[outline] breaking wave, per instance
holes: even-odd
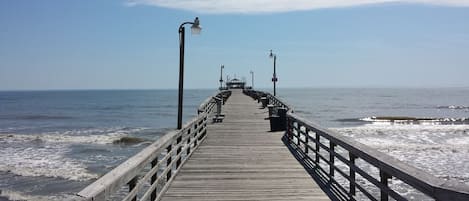
[[[41,201],[53,201],[70,200],[75,196],[71,195],[54,195],[50,196],[36,195],[28,195],[24,193],[10,190],[0,190],[0,196],[0,200],[2,200],[1,198],[5,198],[9,200],[20,201],[24,200],[24,201],[28,200]]]
[[[469,110],[469,106],[457,105],[451,105],[447,106],[438,106],[437,109],[445,109],[460,110]]]
[[[88,159],[71,158],[70,156],[84,150],[74,150],[73,145],[87,146],[101,151],[92,153],[96,153],[96,157],[101,157],[103,152],[107,150],[99,147],[117,144],[122,145],[131,145],[136,146],[150,141],[148,139],[131,136],[145,129],[143,128],[113,128],[111,129],[99,129],[73,130],[62,132],[54,132],[39,134],[0,134],[0,171],[27,177],[45,177],[60,178],[77,181],[85,181],[97,178],[98,174],[90,172],[86,164]]]
[[[0,134],[0,141],[12,142],[19,141],[32,142],[30,141],[38,142],[61,143],[91,144],[111,144],[117,141],[122,141],[127,142],[129,138],[130,138],[134,141],[140,141],[138,142],[146,141],[146,139],[134,137],[130,137],[128,135],[139,131],[143,130],[143,128],[137,128],[133,129],[126,128],[122,129],[101,129],[79,130],[60,132],[53,132],[38,134]]]
[[[392,156],[402,161],[406,162],[431,173],[441,178],[451,178],[467,184],[469,184],[469,172],[461,170],[467,170],[467,164],[469,164],[469,125],[464,124],[456,125],[434,125],[430,124],[426,125],[416,124],[396,124],[392,125],[386,124],[366,124],[361,126],[338,128],[332,128],[337,132]]]
[[[62,146],[44,146],[39,148],[25,147],[21,148],[15,147],[3,147],[0,151],[0,155],[2,159],[0,163],[0,171],[9,172],[18,175],[23,176],[40,177],[38,176],[61,178],[78,181],[83,181],[97,178],[99,175],[88,172],[85,165],[79,161],[65,157],[64,154],[69,149],[63,144]]]
[[[377,124],[375,123],[394,124],[423,124],[442,125],[469,124],[469,118],[429,118],[417,117],[397,116],[370,116],[372,117],[359,118],[355,118],[339,119],[335,121],[346,122],[355,122],[370,123]]]

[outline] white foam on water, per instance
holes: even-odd
[[[397,124],[412,125],[456,125],[460,124],[467,125],[469,120],[469,118],[429,118],[407,117],[382,117],[370,116],[372,117],[367,117],[358,119],[358,120],[377,125],[393,125]]]
[[[0,190],[0,196],[5,197],[10,200],[14,200],[23,201],[21,200],[28,201],[57,201],[70,200],[75,196],[69,195],[53,195],[49,196],[33,195],[28,195],[24,193],[10,190]]]
[[[17,141],[32,141],[39,140],[45,142],[59,143],[94,144],[110,144],[117,140],[129,135],[129,133],[139,132],[145,128],[136,128],[134,129],[98,129],[80,130],[76,130],[61,132],[52,132],[37,134],[0,134],[0,141],[12,142]]]
[[[61,178],[70,180],[83,181],[97,178],[99,175],[88,172],[85,165],[79,161],[65,157],[63,153],[67,152],[67,147],[63,145],[54,145],[50,146],[45,146],[40,148],[24,147],[7,147],[0,150],[0,158],[3,158],[0,162],[0,171],[9,172],[18,175],[23,176],[40,177],[38,176]]]
[[[400,160],[408,163],[424,170],[441,178],[451,178],[469,184],[469,125],[423,125],[401,124],[392,125],[386,124],[368,124],[362,126],[330,129],[339,133],[352,138],[360,142],[392,156]]]
[[[455,110],[460,109],[465,109],[465,110],[469,109],[469,106],[459,105],[451,105],[447,106],[439,106],[436,108],[441,109],[451,109]]]
[[[111,144],[116,140],[143,129],[141,128],[132,129],[126,128],[114,128],[110,129],[99,129],[77,130],[70,131],[38,134],[0,134],[0,171],[9,172],[21,176],[61,178],[71,180],[80,181],[84,181],[97,178],[99,175],[89,172],[86,168],[85,161],[71,158],[67,155],[71,150],[71,146],[75,144]]]
[[[451,145],[456,145],[469,146],[469,136],[467,137],[455,138],[446,140],[446,144]]]

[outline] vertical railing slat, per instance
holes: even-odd
[[[329,141],[329,150],[330,148],[329,157],[329,183],[332,184],[335,170],[335,165],[334,161],[335,157],[335,147],[336,145],[331,141]]]
[[[153,185],[157,179],[158,173],[158,172],[157,170],[154,174],[153,176],[152,174],[150,185]],[[151,196],[151,201],[155,200],[157,195],[157,188],[156,188],[152,191]],[[157,166],[158,162],[158,157],[156,157],[151,163],[151,167],[153,168]]]
[[[390,176],[386,173],[384,171],[380,170],[380,182],[384,187],[388,187],[388,179],[390,179]],[[380,194],[381,201],[388,201],[388,196],[389,198],[387,191],[383,190],[385,189],[379,188],[381,189]]]
[[[176,155],[177,156],[179,156],[180,152],[181,154],[182,148],[182,143],[181,145],[182,139],[182,135],[178,137],[176,141],[177,146]],[[181,164],[182,157],[177,157],[176,165],[176,169],[178,169]]]
[[[320,136],[319,132],[316,132],[315,139],[316,137],[315,156],[315,161],[316,165],[318,165],[319,167],[320,157],[319,158],[320,150]]]
[[[167,165],[166,163],[167,167],[165,168],[169,168],[169,170],[166,176],[167,181],[169,181],[172,175],[172,168],[171,164],[172,160],[172,156],[170,155],[167,160]],[[169,145],[166,150],[167,150],[167,154],[172,154],[170,153],[172,149],[172,145]]]
[[[136,187],[138,180],[138,176],[135,177],[131,180],[128,182],[129,189],[129,193],[130,192]],[[132,201],[136,201],[137,200],[137,196],[135,195],[132,199]]]
[[[349,159],[350,163],[349,168],[350,186],[349,184],[350,189],[349,190],[351,195],[354,196],[356,195],[356,186],[355,181],[356,183],[355,170],[351,167],[355,165],[355,160],[357,157],[353,154],[349,152]]]
[[[309,129],[306,128],[305,131],[305,154],[308,155],[309,149]]]

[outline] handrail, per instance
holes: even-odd
[[[251,89],[247,89],[243,90],[243,93],[255,99],[256,100],[258,100],[263,97],[266,97],[269,101],[268,103],[278,107],[286,108],[289,112],[293,112],[293,107],[287,104],[286,103],[286,102],[277,97],[272,95],[272,94],[266,92],[253,90]]]
[[[103,201],[111,199],[132,200],[159,200],[171,183],[180,168],[198,147],[206,137],[207,129],[208,116],[213,112],[213,108],[216,104],[212,96],[199,107],[199,115],[184,125],[182,129],[168,132],[156,141],[91,184],[78,193],[72,200],[87,201]],[[222,91],[215,96],[224,97],[225,101],[231,93],[226,91]]]
[[[386,201],[391,197],[396,200],[409,200],[405,196],[398,192],[390,186],[388,181],[391,179],[400,181],[414,188],[418,191],[436,200],[447,201],[469,200],[469,186],[453,180],[445,180],[434,176],[413,166],[409,165],[366,145],[360,143],[352,139],[321,127],[317,124],[310,121],[293,113],[293,109],[275,96],[265,92],[250,90],[246,90],[245,93],[256,99],[263,97],[268,97],[270,104],[289,109],[286,116],[287,127],[285,136],[288,146],[292,148],[297,157],[304,166],[311,171],[318,181],[324,185],[337,200],[355,200],[360,199],[379,200]],[[370,173],[370,166],[376,168],[379,173],[378,179]],[[369,189],[365,185],[371,185],[379,189],[377,192]],[[365,168],[360,167],[364,163],[370,165]],[[361,197],[357,197],[358,192],[362,193]],[[340,180],[338,176],[346,179]],[[361,163],[356,163],[360,160]]]
[[[202,102],[198,109],[198,114],[205,112],[211,113],[216,104],[216,101],[214,97],[222,98],[224,103],[231,94],[231,91],[227,90],[223,90],[213,96],[210,96]]]

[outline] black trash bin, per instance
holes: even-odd
[[[270,124],[271,131],[285,131],[286,129],[286,108],[277,108],[273,111],[272,115],[269,116]]]
[[[269,101],[267,97],[261,97],[261,101],[262,105],[263,108],[267,107],[267,106],[269,103]]]
[[[269,118],[270,117],[275,113],[276,113],[276,107],[273,105],[269,104],[270,105],[267,105]]]

